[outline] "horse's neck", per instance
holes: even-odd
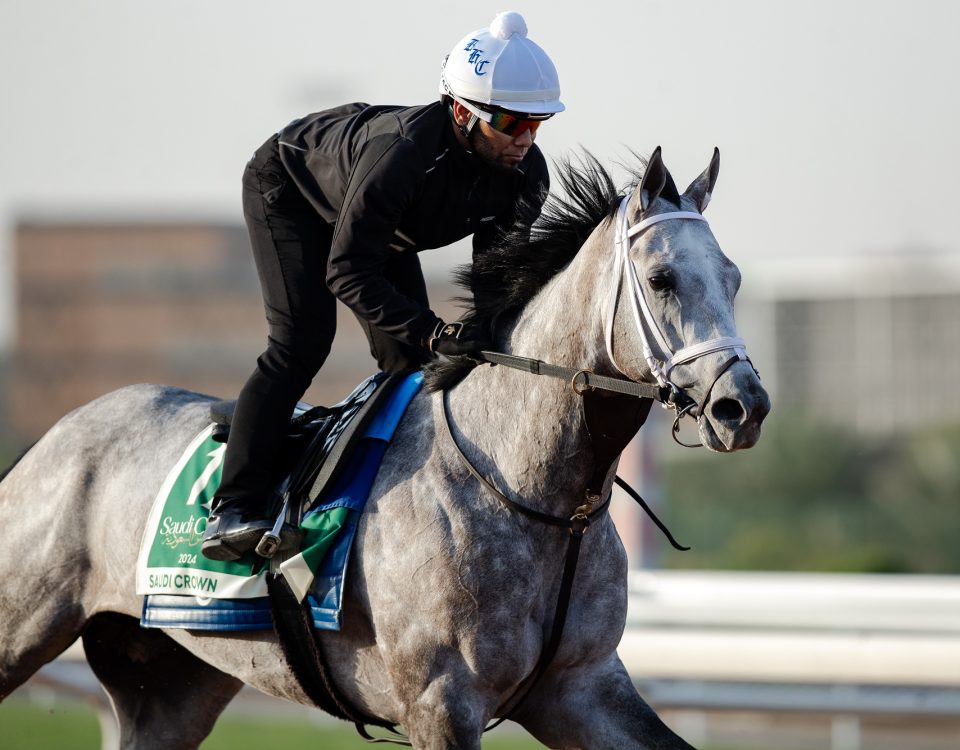
[[[581,501],[586,482],[593,471],[593,451],[583,418],[581,399],[567,382],[499,366],[480,368],[450,394],[455,434],[470,459],[508,495],[532,507],[553,513],[565,514]],[[506,352],[576,368],[595,368],[603,357],[603,328],[601,311],[607,300],[602,288],[607,276],[602,248],[588,246],[527,305],[503,345]]]
[[[576,368],[607,369],[602,316],[609,302],[608,286],[610,282],[613,254],[608,245],[606,232],[598,231],[577,254],[566,269],[557,274],[526,307],[505,342],[507,352]]]

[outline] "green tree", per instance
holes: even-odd
[[[756,570],[821,570],[826,571],[960,573],[960,485],[960,426],[953,425],[888,437],[863,436],[846,429],[793,416],[771,422],[756,448],[726,457],[702,452],[687,453],[663,467],[670,528],[695,548],[690,553],[666,552],[663,563],[666,567]]]

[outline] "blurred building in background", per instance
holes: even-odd
[[[921,425],[960,421],[960,403],[955,396],[955,384],[960,382],[960,254],[917,251],[894,255],[883,254],[770,261],[750,264],[744,268],[744,288],[738,300],[737,325],[771,394],[777,412],[803,415],[840,423],[864,433],[901,431]]]
[[[66,412],[117,387],[138,382],[170,383],[210,393],[227,394],[236,389],[240,371],[250,367],[265,329],[256,299],[256,278],[244,247],[247,238],[240,227],[193,224],[68,224],[31,222],[18,225],[15,235],[15,289],[17,297],[16,331],[7,408],[15,432],[28,439],[36,438]]]
[[[164,383],[226,398],[235,397],[265,346],[267,330],[259,288],[246,230],[242,226],[198,223],[63,223],[55,221],[25,221],[16,226],[14,286],[17,297],[16,334],[3,402],[12,433],[23,443],[37,438],[67,412],[118,387],[139,382]],[[351,314],[341,307],[338,311],[340,332],[333,352],[306,398],[313,403],[335,403],[375,369],[365,338]],[[448,283],[434,283],[431,294],[441,315],[457,316],[445,300],[457,293]]]

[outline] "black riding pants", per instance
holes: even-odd
[[[229,436],[218,497],[234,497],[252,509],[266,509],[266,502],[279,480],[281,445],[293,410],[329,354],[336,330],[336,300],[325,284],[327,260],[334,229],[320,217],[289,178],[278,157],[275,137],[261,147],[246,167],[243,178],[243,208],[262,289],[268,328],[267,348],[258,358],[256,367],[240,393]],[[391,372],[420,367],[425,354],[377,330],[358,318],[367,336],[371,352],[381,370]],[[425,284],[417,256],[400,254],[383,271],[398,291],[428,306]]]

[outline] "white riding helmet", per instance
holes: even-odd
[[[548,115],[564,111],[565,107],[559,99],[560,91],[558,76],[554,64],[543,50],[527,37],[527,27],[521,14],[511,11],[498,14],[488,28],[480,29],[469,34],[458,43],[444,61],[439,88],[441,94],[521,113]]]

